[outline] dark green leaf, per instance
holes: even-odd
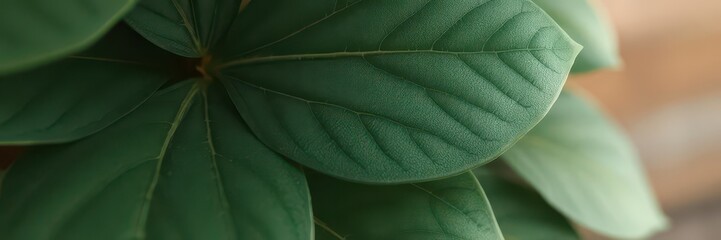
[[[584,46],[583,50],[579,54],[572,68],[572,72],[586,72],[602,68],[610,68],[617,67],[621,64],[616,37],[610,23],[605,17],[597,12],[588,0],[532,0],[537,4],[553,18],[575,41]]]
[[[2,183],[4,180],[5,176],[7,173],[8,169],[0,169],[0,191],[1,189]]]
[[[98,39],[118,21],[128,11],[135,5],[135,0],[8,0],[2,2],[0,9],[0,75],[25,69],[60,58],[79,51],[89,46]]]
[[[8,76],[0,77],[0,145],[19,145],[66,142],[84,137],[103,129],[131,111],[152,95],[169,77],[164,67],[157,66],[157,62],[168,62],[170,56],[143,39],[125,26],[119,26],[96,45],[87,51],[70,57],[64,60],[27,72],[16,73]]]
[[[241,114],[259,139],[278,152],[314,169],[340,178],[365,182],[407,182],[440,178],[459,173],[490,161],[507,149],[543,117],[555,99],[580,48],[541,10],[531,2],[522,0],[452,1],[429,0],[383,1],[276,1],[251,1],[238,18],[228,38],[224,59],[235,59],[219,67],[221,76]]]
[[[169,51],[185,57],[199,57],[205,55],[214,44],[226,34],[228,28],[240,11],[240,0],[143,0],[126,18],[127,22],[142,35],[157,45]]]
[[[659,208],[647,183],[637,156],[629,142],[617,127],[606,119],[598,109],[584,99],[568,91],[564,91],[551,111],[542,122],[512,148],[503,155],[506,162],[540,192],[557,209],[571,219],[593,230],[615,237],[627,239],[643,238],[663,228],[666,224],[666,220]]]
[[[506,240],[580,240],[580,238],[567,220],[548,204],[545,201],[541,196],[531,190],[517,184],[504,179],[484,169],[478,169],[473,171],[487,195],[497,221]]]
[[[331,239],[386,240],[459,239],[503,239],[485,195],[472,173],[466,173],[459,176],[431,182],[388,186],[366,185],[347,182],[318,174],[307,174],[313,200],[316,223],[317,239]]]
[[[208,95],[202,83],[184,82],[159,92],[139,109],[100,133],[73,144],[37,148],[15,163],[6,177],[0,197],[0,231],[5,239],[204,239],[311,239],[312,225],[309,195],[303,174],[257,141],[242,122],[222,91],[213,91]]]

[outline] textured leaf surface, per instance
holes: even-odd
[[[65,142],[78,139],[99,131],[131,111],[152,95],[170,76],[165,67],[158,66],[158,62],[167,62],[171,56],[143,39],[126,26],[118,26],[104,39],[87,51],[69,57],[59,62],[44,66],[29,72],[23,72],[0,77],[0,145],[15,145]]]
[[[609,21],[595,9],[593,5],[587,0],[532,0],[546,12],[576,41],[584,47],[577,57],[572,69],[573,72],[585,72],[595,70],[601,68],[609,68],[618,67],[621,63],[616,37],[613,29]]]
[[[0,231],[5,239],[218,239],[310,239],[313,231],[308,190],[302,173],[257,141],[241,121],[229,100],[219,90],[207,95],[203,88],[186,81],[158,93],[136,111],[100,133],[73,144],[37,148],[15,163],[6,177],[0,197]]]
[[[29,68],[36,65],[51,61],[81,50],[89,46],[98,39],[118,21],[128,11],[134,6],[136,0],[65,0],[61,1],[51,0],[7,0],[2,2],[0,10],[0,75]]]
[[[539,239],[558,240],[580,240],[580,238],[567,220],[548,204],[545,201],[541,196],[529,189],[504,179],[484,169],[478,169],[473,171],[487,195],[497,221],[506,240],[535,240]]]
[[[541,119],[557,96],[579,48],[550,18],[531,2],[520,0],[464,1],[322,1],[306,2],[278,1],[251,1],[238,18],[229,35],[222,59],[235,59],[219,67],[221,76],[241,114],[259,139],[275,150],[309,167],[340,178],[366,182],[406,182],[439,178],[459,173],[492,160],[511,145]]]
[[[572,220],[599,232],[619,238],[643,238],[665,227],[666,221],[650,191],[638,159],[629,142],[615,125],[607,120],[597,108],[582,98],[565,90],[551,111],[542,122],[512,148],[503,155],[509,165],[536,188],[550,203]]]
[[[473,174],[469,173],[446,179],[423,183],[383,186],[352,183],[339,180],[316,173],[307,175],[312,194],[318,239],[338,239],[339,236],[349,240],[358,239],[390,240],[457,239],[503,239],[484,193]]]
[[[126,17],[126,21],[141,34],[157,45],[171,52],[188,57],[198,57],[202,56],[220,39],[224,36],[228,28],[240,11],[240,0],[144,0]]]

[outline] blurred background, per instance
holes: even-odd
[[[620,43],[620,50],[624,63],[622,68],[617,70],[604,70],[570,77],[569,83],[581,86],[597,98],[600,103],[626,130],[636,145],[648,172],[648,176],[664,209],[671,219],[672,227],[652,239],[682,239],[686,240],[709,239],[719,239],[721,232],[721,1],[697,0],[678,1],[672,0],[639,1],[617,0],[599,0],[594,3],[605,13],[615,27]]]

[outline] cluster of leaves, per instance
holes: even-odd
[[[110,0],[9,0],[1,12],[0,41],[0,145],[33,145],[5,174],[0,195],[0,235],[5,239],[504,239],[578,239],[567,218],[602,233],[621,238],[642,238],[665,226],[665,221],[649,190],[635,156],[622,134],[590,103],[571,89],[562,90],[568,73],[614,66],[618,63],[613,37],[585,0],[346,0]],[[497,159],[493,167],[481,166]],[[508,175],[507,165],[518,175]]]

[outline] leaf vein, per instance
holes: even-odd
[[[408,17],[392,28],[381,40],[378,46],[378,50],[380,51],[385,40],[391,35],[402,25],[415,16],[424,9],[425,9],[430,2],[435,1],[433,0],[428,0],[423,6],[414,12]]]
[[[163,144],[157,157],[158,162],[154,173],[145,195],[144,200],[140,208],[140,213],[136,222],[136,229],[135,234],[138,239],[146,239],[146,226],[149,214],[150,205],[153,199],[155,189],[159,181],[161,168],[167,151],[169,149],[172,138],[173,139],[174,135],[191,105],[195,96],[198,91],[198,83],[195,83],[188,92],[184,99],[183,99],[169,130],[166,136]]]
[[[523,107],[527,109],[531,107],[530,105],[526,105],[522,104],[516,99],[510,96],[510,94],[502,89],[498,84],[489,77],[487,77],[482,74],[478,70],[474,68],[461,56],[457,56],[458,59],[470,69],[479,77],[492,85],[496,90],[500,92],[504,95],[509,99],[513,101],[518,105]]]
[[[461,20],[467,16],[469,14],[479,9],[486,4],[491,2],[495,0],[489,0],[487,1],[482,3],[472,8],[455,21],[451,26],[445,30],[444,31],[440,36],[435,39],[431,46],[431,49],[435,49],[435,46],[439,40],[443,39],[451,29],[455,28]]]
[[[460,100],[460,101],[471,105],[476,108],[481,110],[502,121],[508,123],[509,121],[502,118],[497,114],[481,107],[473,103],[466,99],[462,98],[458,96],[442,90],[424,86],[414,81],[400,75],[392,73],[385,69],[379,67],[371,62],[365,58],[362,59],[367,63],[373,68],[386,75],[398,80],[409,83],[421,88],[425,91],[427,97],[442,111],[449,117],[479,138],[486,141],[499,141],[494,139],[489,139],[481,136],[476,133],[458,119],[452,115],[435,100],[428,92],[429,91],[437,92],[443,94],[453,97]]]
[[[352,7],[363,1],[364,0],[359,0],[347,5],[340,9],[336,10],[320,19],[313,22],[304,26],[297,30],[279,39],[252,49],[240,54],[239,56],[243,56],[266,48],[274,45],[296,35],[304,31],[309,28],[314,26],[326,20],[339,13],[351,8]]]
[[[359,121],[364,128],[364,129],[372,139],[373,141],[377,143],[377,145],[383,154],[389,159],[393,162],[397,164],[400,168],[406,172],[409,172],[409,169],[405,166],[403,165],[401,161],[391,156],[387,153],[388,150],[378,141],[375,135],[367,126],[365,122],[361,117],[361,115],[357,114],[356,115]]]
[[[209,108],[208,99],[206,91],[202,92],[204,107],[204,116],[206,135],[208,145],[211,157],[212,171],[218,193],[219,200],[221,201],[221,205],[225,211],[224,215],[228,224],[228,235],[230,239],[236,238],[235,222],[231,215],[231,211],[230,202],[225,192],[225,188],[219,170],[217,162],[217,156],[219,155],[216,151],[212,135],[210,123],[209,112]]]
[[[348,152],[340,143],[337,138],[330,134],[330,133],[327,129],[327,127],[318,117],[310,102],[305,102],[308,107],[309,110],[312,114],[316,122],[320,125],[322,130],[334,143],[343,153],[345,155],[353,162],[363,169],[363,170],[367,171],[367,166],[363,164],[361,164],[361,161],[355,158],[355,157],[348,153]]]
[[[398,125],[434,136],[443,141],[471,155],[476,155],[476,154],[467,149],[458,146],[450,142],[450,140],[444,138],[438,135],[430,133],[426,130],[408,125],[395,120],[388,117],[372,113],[366,112],[362,112],[351,109],[347,107],[331,103],[321,102],[309,100],[303,98],[269,89],[261,87],[240,79],[231,77],[235,80],[245,85],[261,90],[265,92],[270,92],[279,95],[283,96],[303,102],[309,102],[315,104],[325,105],[342,109],[355,113],[362,115],[384,119],[392,122]]]

